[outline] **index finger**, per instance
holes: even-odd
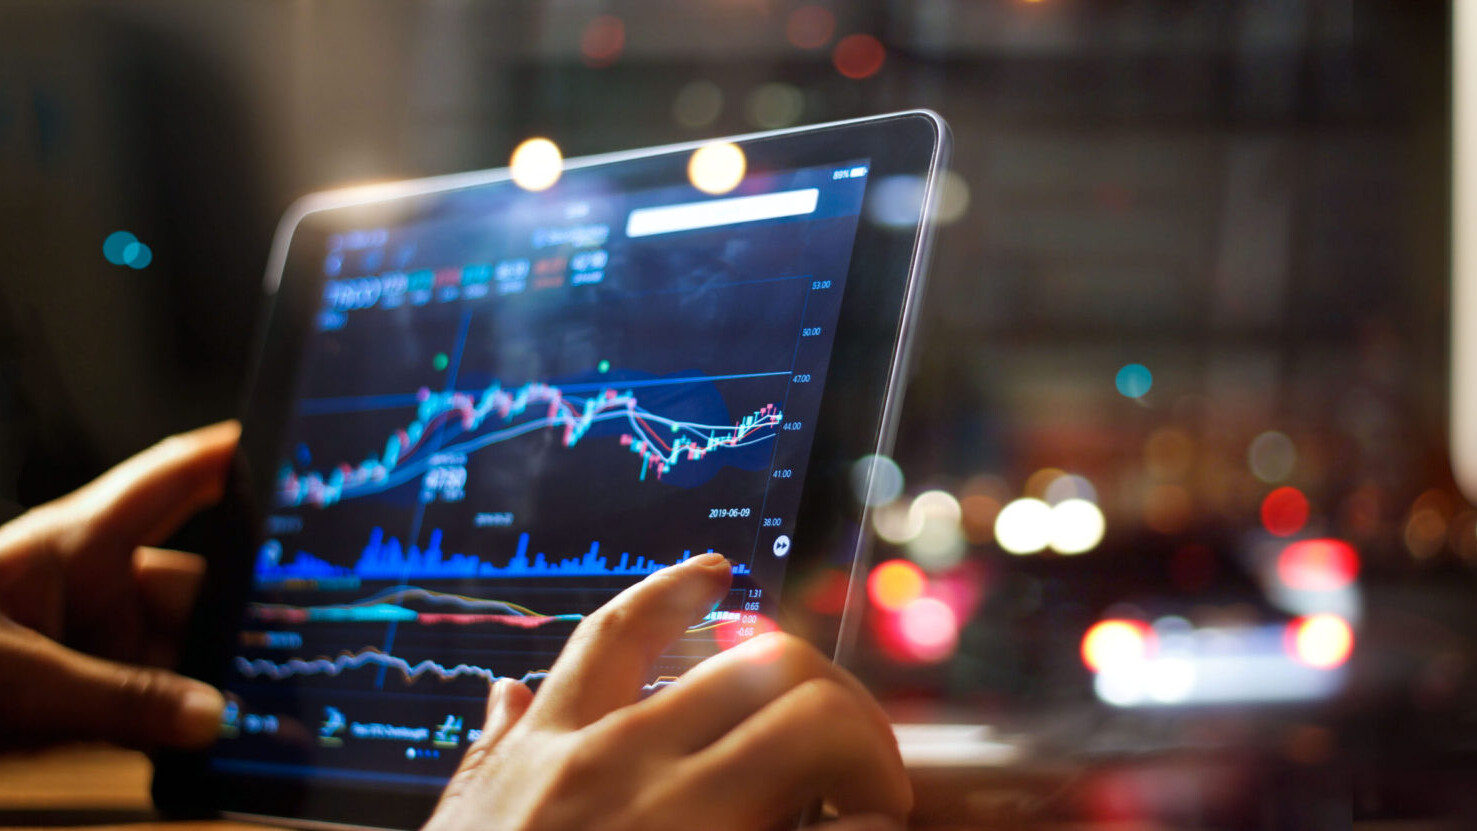
[[[65,499],[69,509],[53,512],[58,524],[66,527],[52,529],[81,534],[82,539],[73,539],[73,551],[99,541],[126,547],[160,542],[196,511],[219,500],[223,493],[226,473],[241,431],[236,421],[226,421],[169,437],[125,461]]]
[[[541,687],[527,718],[536,722],[575,730],[639,699],[644,681],[649,677],[654,662],[670,644],[682,635],[698,616],[713,606],[728,591],[733,574],[723,555],[708,553],[656,572],[621,593],[579,624]]]

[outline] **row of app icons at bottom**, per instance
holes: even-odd
[[[464,729],[463,717],[450,713],[435,727],[401,725],[378,722],[364,722],[347,719],[339,708],[325,705],[317,733],[318,744],[327,747],[342,746],[346,738],[374,741],[397,741],[413,743],[430,742],[432,749],[407,747],[406,758],[439,758],[439,750],[459,747],[463,739],[469,744],[481,737],[481,728]],[[241,735],[276,735],[282,725],[278,716],[241,712],[238,702],[228,701],[222,717],[221,736],[232,739]]]

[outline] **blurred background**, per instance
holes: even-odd
[[[65,492],[165,434],[235,414],[246,375],[271,230],[293,197],[329,186],[501,166],[523,138],[547,135],[569,156],[920,107],[942,112],[956,136],[913,378],[893,459],[865,460],[888,483],[871,519],[880,538],[863,637],[852,663],[900,721],[941,725],[912,735],[938,789],[921,791],[923,812],[958,819],[1095,821],[1127,827],[1332,828],[1397,819],[1472,820],[1477,773],[1477,512],[1455,487],[1448,452],[1451,7],[1403,0],[864,0],[690,0],[514,2],[335,0],[104,3],[11,1],[0,8],[0,518]],[[122,229],[147,246],[148,257],[104,252],[104,239]],[[835,588],[818,584],[806,602],[825,611]]]

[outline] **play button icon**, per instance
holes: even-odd
[[[791,539],[786,535],[781,535],[775,539],[773,546],[773,552],[776,557],[784,558],[788,553],[791,546]]]

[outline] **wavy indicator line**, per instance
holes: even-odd
[[[665,417],[642,409],[634,392],[606,388],[590,396],[573,395],[556,386],[534,381],[510,391],[495,383],[476,397],[466,392],[419,390],[416,420],[389,436],[381,454],[354,465],[345,462],[327,471],[298,472],[285,465],[278,475],[278,503],[285,507],[322,506],[391,489],[427,472],[433,454],[424,452],[432,435],[443,430],[443,442],[434,455],[468,453],[542,429],[561,430],[564,447],[574,447],[595,424],[610,421],[625,422],[619,442],[640,457],[639,479],[644,481],[650,472],[658,479],[679,462],[700,460],[713,451],[743,447],[773,438],[784,416],[775,403],[767,404],[733,424],[708,424]],[[507,426],[476,435],[490,419]]]
[[[238,655],[234,661],[237,671],[247,678],[266,678],[278,681],[293,677],[322,675],[333,676],[368,666],[381,667],[399,672],[407,683],[413,683],[428,675],[445,682],[465,677],[482,678],[491,684],[505,677],[525,683],[547,677],[549,669],[532,670],[519,676],[499,676],[491,669],[465,663],[447,666],[430,659],[413,664],[399,657],[385,653],[373,647],[367,647],[356,653],[343,652],[333,657],[322,656],[312,659],[291,658],[280,663],[262,659],[249,659]],[[642,686],[648,692],[677,681],[676,676],[662,676]]]

